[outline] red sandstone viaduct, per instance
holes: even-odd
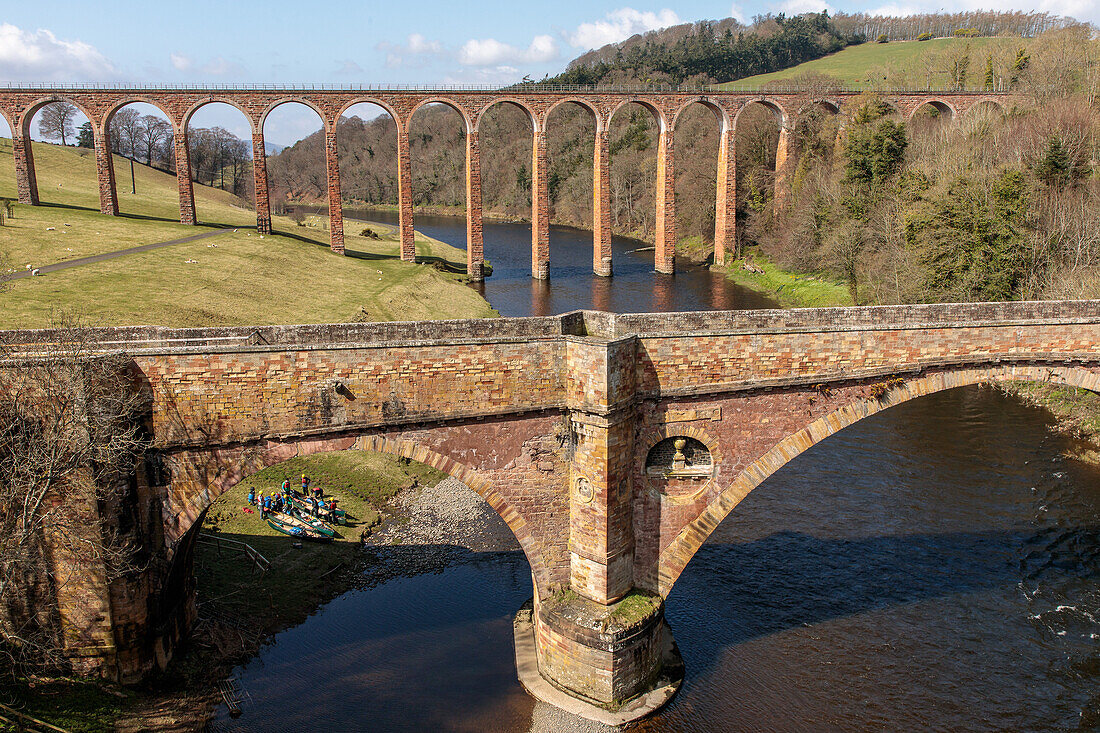
[[[194,224],[197,216],[191,180],[187,132],[188,119],[204,105],[219,101],[238,108],[250,122],[252,131],[257,229],[266,234],[271,227],[263,125],[268,114],[282,103],[297,102],[314,109],[321,118],[325,130],[328,201],[332,251],[344,251],[343,222],[336,137],[338,119],[355,103],[374,103],[389,112],[397,127],[401,259],[414,262],[412,198],[409,153],[409,119],[420,106],[437,103],[449,105],[461,115],[466,128],[467,266],[472,279],[482,278],[483,260],[479,124],[488,110],[498,104],[512,104],[528,115],[533,137],[532,184],[532,277],[544,279],[549,275],[549,201],[546,123],[550,111],[562,104],[576,104],[592,114],[596,130],[593,171],[593,270],[600,275],[611,275],[610,162],[609,125],[614,115],[626,104],[639,103],[653,115],[659,131],[656,206],[656,271],[674,272],[675,219],[673,130],[683,109],[699,103],[714,111],[720,126],[715,235],[715,262],[722,264],[735,241],[736,183],[735,132],[740,111],[752,104],[762,104],[774,112],[780,126],[777,159],[777,195],[782,198],[789,135],[798,113],[814,103],[837,114],[864,92],[836,91],[821,99],[800,92],[571,90],[526,86],[508,90],[358,90],[271,88],[0,88],[0,111],[12,129],[19,200],[37,205],[38,195],[30,137],[30,123],[38,108],[55,101],[69,101],[92,121],[102,214],[117,215],[118,205],[109,138],[109,124],[113,114],[128,103],[143,102],[159,108],[173,125],[181,223]],[[1003,110],[1009,95],[997,92],[893,91],[882,96],[906,118],[926,104],[954,118],[987,103]]]

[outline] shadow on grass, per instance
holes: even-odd
[[[126,219],[142,221],[152,221],[168,223],[180,223],[177,218],[164,217],[121,211],[116,216],[121,219]],[[99,209],[94,207],[63,203],[40,201],[37,207],[77,211],[85,211],[99,214]],[[200,221],[193,225],[198,228],[222,229],[229,228],[254,228],[254,225],[244,225],[212,221]]]

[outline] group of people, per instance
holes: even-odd
[[[307,505],[311,514],[316,518],[325,518],[331,523],[335,524],[337,519],[337,501],[333,496],[325,500],[323,490],[317,485],[310,490],[310,478],[304,473],[301,477],[301,493],[296,492],[291,486],[289,479],[284,480],[280,492],[273,491],[266,495],[262,490],[257,494],[255,488],[249,488],[248,504],[259,507],[262,519],[272,512],[289,512],[295,505],[293,500],[298,499]]]

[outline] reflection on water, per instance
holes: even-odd
[[[722,524],[684,572],[668,601],[667,615],[687,665],[686,685],[671,705],[639,728],[646,731],[1003,730],[1019,731],[1091,729],[1100,721],[1100,542],[1100,471],[1061,457],[1072,441],[1049,432],[1046,414],[993,391],[969,387],[933,395],[882,412],[842,431],[795,459],[749,495]],[[233,726],[241,730],[296,730],[307,724],[327,730],[527,730],[534,707],[515,681],[511,641],[511,615],[530,594],[529,569],[521,553],[455,553],[450,564],[437,572],[387,580],[338,598],[300,626],[283,633],[240,673],[255,702]]]
[[[552,315],[579,309],[625,312],[747,309],[777,307],[771,299],[739,287],[722,275],[705,267],[677,265],[682,269],[673,276],[653,272],[653,249],[644,243],[619,237],[612,238],[614,276],[610,278],[597,277],[592,271],[592,233],[567,227],[552,226],[550,232],[550,281],[539,281],[531,278],[530,224],[485,221],[483,232],[485,257],[493,265],[493,274],[476,288],[504,316],[533,316]],[[466,220],[460,217],[416,215],[415,226],[418,231],[457,247],[466,248]],[[345,214],[390,224],[397,224],[397,213],[372,211],[357,213],[345,208]]]

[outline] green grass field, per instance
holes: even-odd
[[[200,603],[212,603],[231,614],[255,621],[265,634],[302,621],[333,584],[325,574],[340,565],[354,563],[361,535],[377,523],[387,502],[400,491],[416,484],[430,486],[440,482],[446,475],[426,465],[376,453],[350,450],[291,459],[254,474],[220,496],[208,511],[201,531],[250,544],[271,562],[271,568],[262,576],[254,572],[249,561],[240,555],[203,544],[196,549],[196,575]],[[338,526],[338,538],[331,544],[301,542],[302,548],[293,548],[294,539],[275,531],[260,518],[258,511],[245,512],[249,488],[269,494],[278,490],[285,478],[298,488],[303,472],[311,478],[311,486],[320,486],[327,496],[335,496],[350,518],[348,527]]]
[[[346,249],[355,257],[341,257],[328,250],[328,233],[320,226],[299,226],[283,216],[272,219],[276,234],[261,238],[254,230],[254,213],[228,192],[195,185],[196,207],[201,226],[179,225],[175,175],[136,165],[137,195],[130,193],[128,160],[115,158],[121,217],[99,215],[94,157],[90,151],[35,143],[34,152],[42,207],[16,205],[15,215],[0,230],[0,260],[5,268],[19,270],[186,236],[212,228],[237,227],[234,231],[193,242],[11,282],[0,295],[0,328],[47,326],[58,309],[81,313],[83,322],[100,325],[148,324],[182,326],[406,320],[440,318],[488,317],[496,314],[476,292],[461,282],[466,252],[417,234],[417,257],[438,266],[400,262],[397,236],[392,226],[369,224],[381,237],[373,240],[358,235],[368,224],[345,220]],[[15,197],[15,188],[10,139],[0,139],[0,196]]]
[[[861,88],[876,88],[890,85],[891,80],[907,76],[911,83],[923,86],[927,78],[920,69],[920,58],[926,54],[937,54],[969,44],[972,51],[970,69],[971,80],[975,84],[980,83],[984,69],[984,55],[991,52],[1009,52],[1021,45],[1023,39],[1016,37],[980,37],[967,39],[959,38],[939,38],[926,41],[900,41],[883,44],[869,42],[849,47],[828,56],[775,72],[748,77],[721,86],[727,89],[757,89],[770,83],[786,81],[807,74],[820,74],[832,77],[845,86]],[[933,88],[944,76],[940,74],[933,78]]]

